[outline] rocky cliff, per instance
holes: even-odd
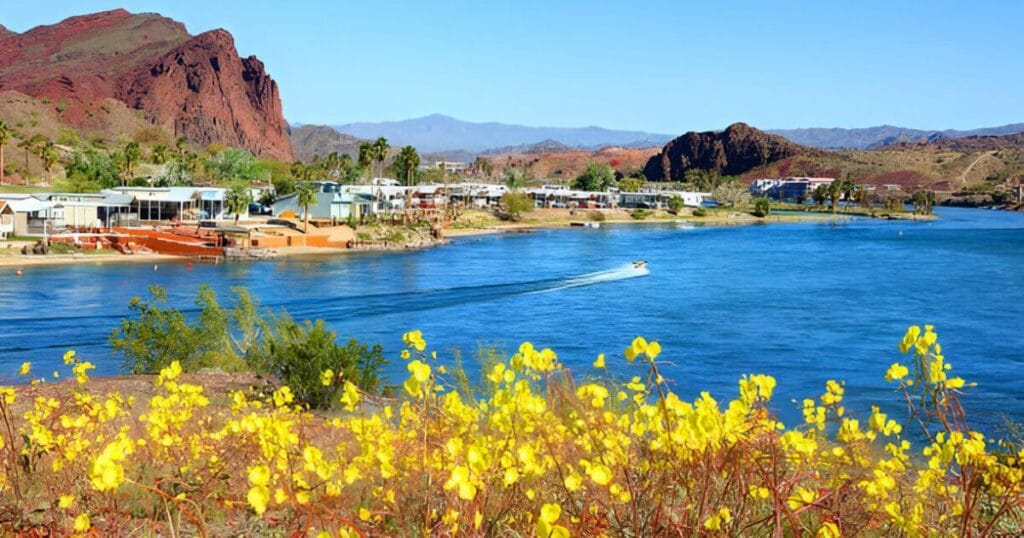
[[[723,131],[689,132],[667,143],[660,153],[650,158],[644,169],[645,176],[651,181],[681,181],[688,169],[697,169],[714,171],[724,175],[739,175],[759,166],[811,151],[805,147],[794,144],[777,135],[771,135],[742,123],[735,123]]]
[[[122,9],[70,18],[53,25],[37,27],[21,34],[0,35],[0,90],[12,90],[60,103],[62,119],[72,125],[86,125],[89,119],[104,112],[103,99],[115,98],[144,113],[150,121],[200,144],[215,142],[248,148],[255,153],[288,160],[292,156],[277,86],[265,71],[263,64],[256,57],[240,58],[231,35],[221,29],[192,37],[182,24],[156,14],[132,14]]]

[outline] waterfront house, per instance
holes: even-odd
[[[133,196],[110,192],[100,193],[40,193],[32,195],[37,199],[53,203],[52,217],[55,228],[92,228],[136,225],[138,220],[138,215],[132,211]]]
[[[0,201],[0,239],[6,239],[14,235],[14,231],[15,211],[4,201]]]
[[[229,220],[235,217],[226,210],[226,189],[214,187],[133,187],[119,187],[103,191],[105,193],[123,194],[133,198],[134,209],[140,220],[148,221],[181,220]],[[248,218],[248,210],[238,216],[241,218]]]
[[[310,219],[323,220],[328,220],[335,223],[345,221],[351,217],[361,219],[363,215],[369,214],[373,205],[373,199],[369,195],[344,191],[333,191],[329,192],[315,192],[316,201],[308,207]],[[298,205],[298,196],[295,192],[281,197],[271,206],[273,215],[281,217],[289,217],[301,220],[305,218],[305,208]]]
[[[0,200],[6,203],[14,212],[14,226],[13,235],[25,236],[32,235],[43,235],[54,230],[56,223],[54,219],[54,203],[42,200],[28,194],[0,194]]]
[[[798,198],[802,199],[812,195],[817,188],[822,185],[830,185],[836,179],[820,177],[788,177],[786,178],[766,178],[756,179],[751,183],[750,192],[756,196],[764,196],[780,200],[794,200]]]

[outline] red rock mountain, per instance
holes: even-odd
[[[41,26],[18,35],[0,28],[0,90],[14,90],[36,97],[65,103],[62,119],[71,124],[86,124],[90,116],[100,113],[102,98],[115,98],[144,113],[150,121],[201,145],[216,142],[248,148],[256,154],[291,160],[292,152],[277,85],[256,57],[240,58],[231,35],[222,29],[191,36],[182,24],[156,14],[132,14],[123,9],[69,18],[55,25]]]
[[[725,175],[739,175],[759,166],[796,155],[814,151],[809,148],[792,143],[778,135],[771,135],[742,123],[736,123],[719,132],[689,132],[671,141],[656,155],[650,158],[644,169],[645,176],[651,181],[681,181],[686,171],[692,169],[710,170]]]

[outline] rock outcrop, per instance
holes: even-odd
[[[232,36],[224,30],[213,30],[191,39],[153,61],[141,65],[127,73],[120,82],[115,97],[132,107],[143,110],[159,125],[200,144],[219,142],[229,145],[245,147],[257,154],[288,160],[293,157],[277,84],[266,72],[263,63],[254,56],[239,58]]]
[[[16,35],[16,33],[8,29],[2,25],[0,25],[0,40],[2,40],[6,38],[11,36]]]
[[[115,98],[142,112],[152,122],[202,145],[215,142],[248,148],[255,153],[289,160],[292,155],[277,86],[256,57],[239,58],[232,36],[222,29],[192,37],[181,23],[156,14],[133,14],[121,9],[70,18],[53,25],[37,27],[21,34],[0,35],[0,90],[13,90],[59,103],[63,121],[85,128],[89,119],[104,112],[103,99]]]
[[[667,143],[660,152],[649,160],[644,169],[645,176],[652,181],[681,181],[686,171],[692,169],[713,171],[723,175],[739,175],[759,166],[811,151],[805,147],[794,144],[777,135],[771,135],[742,123],[735,123],[723,131],[689,132]]]

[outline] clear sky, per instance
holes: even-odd
[[[602,1],[510,0],[456,1],[172,0],[0,0],[0,23],[18,32],[77,14],[121,7],[137,12],[155,11],[184,22],[192,34],[223,26],[233,34],[242,55],[258,55],[279,84],[288,121],[308,123],[397,120],[441,112],[464,120],[551,126],[600,126],[674,134],[695,129],[716,129],[738,120],[763,128],[872,126],[885,123],[925,129],[972,128],[1024,121],[1024,0],[958,1],[717,1],[685,2],[681,0]]]

